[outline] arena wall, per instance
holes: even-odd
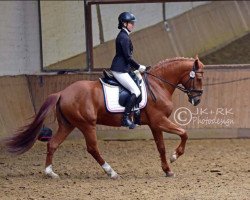
[[[40,69],[41,64],[40,49],[38,6],[38,1],[0,1],[0,8],[0,69],[0,83],[1,89],[0,112],[0,136],[6,136],[13,132],[16,128],[26,124],[29,118],[35,114],[47,96],[51,93],[59,91],[74,81],[86,79],[96,80],[102,74],[96,73],[67,74],[61,75],[41,74]],[[118,9],[113,14],[118,15],[124,8],[140,13],[138,21],[142,20],[136,32],[131,35],[135,49],[135,58],[143,64],[152,65],[168,57],[181,56],[194,56],[197,52],[202,55],[214,50],[248,33],[250,25],[250,5],[248,1],[214,1],[199,3],[181,3],[182,7],[179,11],[171,12],[171,8],[177,4],[166,4],[166,21],[162,21],[161,4],[116,5]],[[198,122],[194,118],[185,126],[191,133],[192,138],[249,137],[249,119],[250,115],[248,102],[249,98],[249,66],[222,66],[218,67],[207,67],[205,78],[204,94],[202,102],[198,109],[190,106],[185,95],[176,90],[174,95],[175,111],[180,107],[188,108],[195,117],[199,116],[202,120]],[[85,57],[84,24],[76,24],[83,21],[82,2],[78,1],[73,4],[65,1],[59,3],[55,1],[48,1],[50,10],[41,10],[46,17],[41,20],[50,21],[49,16],[56,16],[53,22],[44,25],[43,39],[49,39],[43,41],[45,53],[52,57],[45,62],[46,66],[52,63],[51,68],[82,68],[85,64]],[[114,38],[117,32],[110,32],[116,25],[116,18],[111,18],[110,24],[106,23],[108,17],[109,7],[102,5],[101,10],[104,28],[104,44],[100,40],[96,7],[92,7],[93,17],[95,68],[109,67],[114,54]],[[131,139],[138,138],[145,139],[152,138],[149,130],[145,125],[133,131],[128,132],[126,128],[117,128],[98,126],[98,137],[104,139]],[[46,121],[46,125],[56,130],[53,114]],[[229,120],[229,125],[214,123],[213,119]],[[142,13],[151,13],[156,10],[160,11],[154,15],[146,14],[150,19],[144,21]],[[30,74],[36,73],[40,75],[3,76],[3,75]],[[69,15],[67,9],[75,11]],[[62,29],[55,30],[55,24]],[[75,18],[79,19],[75,25]],[[50,47],[52,51],[47,51]],[[79,131],[75,131],[76,136]]]
[[[33,103],[30,93],[28,80],[26,76],[2,76],[0,79],[1,90],[0,107],[0,135],[8,135],[14,132],[19,127],[25,125],[34,114],[34,110]]]
[[[135,58],[141,63],[147,65],[151,65],[167,57],[180,56],[192,56],[198,52],[200,55],[208,53],[240,37],[249,32],[250,22],[250,6],[249,1],[206,1],[204,2],[193,2],[142,4],[138,4],[100,5],[100,14],[101,18],[97,18],[97,6],[92,6],[93,27],[95,66],[97,68],[110,66],[114,53],[114,39],[118,31],[117,27],[117,15],[122,11],[127,10],[133,12],[137,15],[138,21],[135,31],[132,35],[132,39],[135,47]],[[0,64],[1,70],[0,75],[34,74],[40,73],[41,61],[38,5],[38,1],[0,1],[0,29],[1,33],[0,38]],[[82,69],[86,67],[85,52],[84,12],[83,5],[83,1],[41,1],[41,13],[43,60],[43,66],[51,66],[47,69],[64,68],[80,68]],[[102,32],[104,41],[101,41],[101,33],[100,24],[102,24],[103,31]],[[163,5],[165,5],[165,13],[163,13]]]
[[[157,4],[151,7],[158,11],[152,19],[151,25],[145,26],[146,21],[138,19],[137,24],[143,23],[131,35],[134,46],[134,57],[139,62],[146,65],[152,65],[163,59],[176,56],[193,56],[198,53],[201,56],[205,55],[222,47],[234,40],[243,36],[249,32],[250,28],[250,15],[248,11],[250,10],[250,1],[214,1],[201,4],[197,4],[196,7],[181,7],[182,12],[169,12],[170,9],[179,4],[171,3],[166,4],[166,15],[168,14],[165,21],[162,19],[161,4]],[[107,13],[108,7],[101,6],[104,17],[103,21],[104,31],[104,38],[106,38],[106,33],[110,33],[109,40],[97,46],[98,42],[95,38],[99,38],[95,27],[97,23],[93,20],[94,46],[94,64],[95,68],[106,68],[110,66],[115,53],[115,49],[114,38],[118,31],[115,24],[116,18],[110,16],[110,23],[113,27],[107,25]],[[74,56],[50,65],[47,69],[81,68],[82,70],[86,65],[86,55],[83,49],[82,52]],[[131,11],[138,11],[138,17],[146,15],[142,13],[143,4],[141,7],[131,7]],[[145,6],[144,10],[150,9]],[[178,5],[185,5],[182,2]],[[150,18],[150,14],[147,16]]]
[[[44,66],[49,66],[60,61],[68,59],[86,51],[85,44],[84,4],[84,1],[41,1],[41,14],[42,32],[44,55]],[[93,43],[94,47],[114,39],[119,31],[117,28],[117,17],[121,12],[130,11],[136,14],[138,22],[136,25],[136,31],[138,31],[163,21],[163,3],[148,3],[144,4],[141,3],[137,4],[125,4],[93,5],[92,8]],[[166,3],[166,19],[169,19],[198,6],[209,2],[186,2],[178,3]],[[80,65],[71,65],[71,67],[77,67]],[[86,64],[84,62],[81,68]],[[97,11],[99,8],[99,14]]]
[[[201,104],[197,107],[193,107],[188,101],[187,96],[180,91],[176,90],[173,97],[174,105],[174,109],[171,117],[171,121],[179,123],[176,113],[179,108],[183,107],[189,110],[192,114],[192,118],[188,124],[181,127],[189,130],[191,138],[227,138],[250,137],[249,131],[250,129],[249,120],[250,116],[249,107],[250,90],[248,86],[250,83],[250,66],[225,66],[219,67],[213,66],[209,66],[205,69],[204,88],[204,92]],[[1,77],[0,82],[2,90],[3,91],[0,106],[1,113],[0,116],[0,135],[5,136],[9,134],[15,129],[20,126],[26,124],[28,118],[38,111],[44,101],[49,94],[60,91],[72,83],[78,80],[96,80],[102,75],[99,73],[91,74],[74,74],[52,75],[34,75],[10,77]],[[98,137],[102,139],[148,139],[153,138],[147,126],[142,126],[131,132],[126,128],[118,128],[102,126],[97,126]],[[44,123],[55,131],[57,127],[54,118],[53,112]],[[177,138],[168,134],[164,134],[166,138]],[[74,136],[79,136],[80,132],[76,129]],[[185,115],[180,118],[191,117]],[[197,119],[199,116],[199,122]]]
[[[40,72],[41,69],[40,54],[39,23],[38,16],[38,1],[0,1],[0,62],[0,75],[32,74]]]

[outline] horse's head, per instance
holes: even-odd
[[[184,76],[181,82],[181,83],[185,88],[187,90],[187,94],[189,99],[189,101],[192,105],[197,106],[200,102],[203,91],[202,87],[203,73],[203,68],[204,66],[199,60],[197,56],[196,58],[192,67],[192,68],[188,74],[189,75]]]
[[[180,57],[169,59],[159,62],[156,66],[145,73],[146,75],[148,74],[162,82],[167,84],[173,88],[168,88],[169,92],[172,94],[176,88],[177,88],[184,92],[188,94],[189,101],[192,105],[197,106],[200,102],[201,97],[203,92],[202,86],[203,72],[204,65],[199,60],[197,55],[195,59],[193,59]],[[149,92],[150,90],[152,95],[152,93],[151,89],[149,87]],[[147,83],[147,76],[145,76],[146,81]],[[184,87],[179,86],[179,84],[183,85]],[[156,99],[156,98],[153,94],[153,98]]]

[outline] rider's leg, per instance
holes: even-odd
[[[127,126],[131,129],[135,128],[135,125],[130,118],[131,111],[135,104],[137,99],[141,93],[139,89],[133,80],[128,73],[126,73],[112,72],[115,78],[127,89],[132,93],[130,94],[132,94],[125,107],[124,116],[123,114],[122,124],[123,126]]]
[[[140,113],[139,104],[138,102],[136,106],[135,104],[135,108],[137,106],[138,107],[136,111],[134,111],[134,123],[137,125],[141,125]],[[139,70],[135,70],[134,72],[136,75],[139,81],[139,83],[142,79],[141,72],[140,74]]]
[[[137,98],[136,97],[133,93],[130,97],[130,98],[127,102],[125,107],[124,114],[122,120],[122,125],[127,127],[127,125],[130,129],[134,129],[136,126],[132,120],[131,121],[130,116],[132,109],[134,106]]]
[[[141,125],[141,121],[140,117],[141,117],[140,113],[140,109],[139,108],[135,111],[134,112],[134,123],[137,125]]]
[[[119,82],[122,85],[132,93],[130,94],[134,94],[137,97],[139,97],[141,93],[138,87],[134,81],[128,73],[114,72],[113,70],[112,72],[114,76]]]

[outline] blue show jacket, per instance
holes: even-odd
[[[132,56],[133,50],[133,46],[128,34],[126,31],[127,30],[122,29],[119,33],[116,39],[116,54],[112,62],[111,69],[113,71],[125,73],[130,71],[132,67],[136,69],[139,69],[140,65],[136,62],[133,60]]]

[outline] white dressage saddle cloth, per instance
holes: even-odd
[[[119,113],[124,112],[125,108],[119,104],[119,86],[116,86],[108,84],[102,81],[102,79],[100,79],[101,82],[103,87],[104,97],[105,104],[108,111],[114,113]],[[147,93],[145,84],[143,79],[142,78],[141,87],[142,99],[140,103],[139,104],[139,109],[141,109],[145,107],[147,103]],[[138,110],[138,108],[134,108],[134,110]]]

